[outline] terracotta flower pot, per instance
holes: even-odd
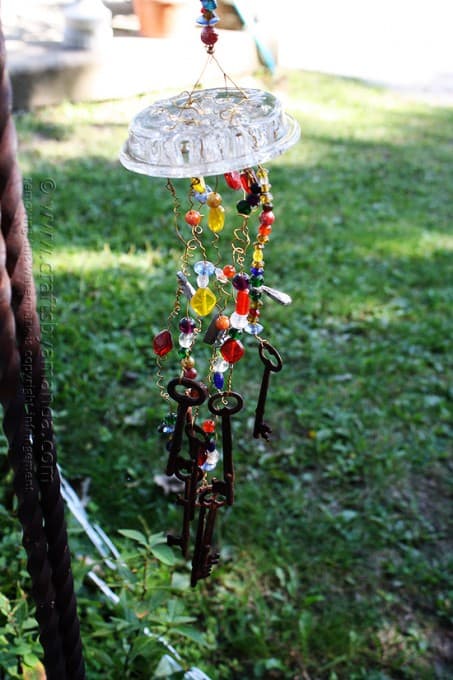
[[[159,38],[168,36],[179,32],[191,26],[187,0],[133,0],[133,5],[134,11],[139,20],[141,35],[148,37],[155,37]]]

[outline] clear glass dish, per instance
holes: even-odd
[[[256,89],[227,89],[215,88],[186,93],[156,102],[136,115],[130,126],[128,138],[120,154],[120,161],[129,170],[152,176],[178,178],[218,174],[241,169],[265,162],[282,153],[297,142],[300,136],[299,124],[290,115],[284,112],[278,99],[270,93]]]

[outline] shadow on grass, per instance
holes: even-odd
[[[392,132],[384,143],[335,126],[329,134],[301,115],[304,142],[270,167],[278,221],[266,250],[266,282],[293,295],[293,306],[284,309],[268,301],[262,313],[267,336],[280,348],[287,366],[272,384],[266,411],[275,436],[268,446],[250,439],[251,422],[261,373],[255,348],[248,342],[246,357],[235,370],[235,386],[245,394],[246,410],[234,423],[238,480],[236,508],[220,525],[222,546],[238,561],[217,570],[219,593],[213,604],[206,597],[204,615],[217,619],[216,602],[220,597],[223,609],[219,646],[210,656],[214,667],[217,654],[238,661],[242,677],[269,677],[257,669],[265,656],[281,660],[283,671],[274,677],[289,678],[306,671],[327,678],[332,667],[350,677],[358,656],[366,671],[379,667],[397,674],[424,656],[427,664],[437,653],[434,643],[423,651],[425,625],[444,630],[447,616],[446,511],[450,392],[448,386],[451,290],[448,227],[450,218],[452,111],[419,109],[415,113],[381,112]],[[162,471],[167,452],[155,429],[166,410],[154,385],[152,336],[165,325],[174,291],[180,245],[174,235],[171,199],[162,181],[133,175],[101,156],[90,155],[82,148],[79,157],[63,162],[37,161],[34,182],[32,236],[37,270],[42,261],[52,261],[56,327],[43,336],[54,350],[50,362],[61,461],[72,479],[90,477],[93,508],[107,530],[136,525],[138,513],[155,529],[179,525],[179,513],[154,485],[153,475]],[[51,198],[39,194],[39,181],[48,175],[57,182]],[[168,362],[167,378],[173,377],[179,363],[176,357]],[[208,350],[196,348],[197,364],[202,367]],[[46,228],[45,209],[55,216],[51,228]],[[392,637],[393,626],[406,632],[404,639]]]

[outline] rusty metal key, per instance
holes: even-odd
[[[187,557],[190,534],[190,524],[194,516],[197,496],[197,487],[199,475],[199,471],[196,465],[192,463],[192,469],[191,473],[185,476],[185,481],[184,494],[178,498],[178,502],[183,506],[183,518],[181,534],[178,536],[171,534],[167,534],[167,542],[169,546],[179,546],[184,557]]]
[[[194,406],[199,406],[207,399],[208,395],[207,389],[203,384],[185,377],[172,379],[168,384],[167,390],[170,397],[177,402],[178,406],[175,427],[172,437],[169,443],[169,456],[166,470],[166,474],[170,476],[175,473],[176,468],[177,458],[182,446],[182,442],[188,409]],[[181,387],[185,388],[183,392],[178,391]]]
[[[209,576],[213,565],[217,564],[219,560],[219,554],[212,549],[214,527],[218,508],[223,505],[223,501],[218,502],[214,495],[209,500],[201,501],[196,540],[192,563],[191,580],[191,586],[195,586],[199,580]]]
[[[186,459],[180,456],[176,457],[175,473],[176,477],[185,483],[184,494],[178,497],[178,503],[183,506],[183,517],[182,530],[180,535],[176,536],[172,534],[167,534],[167,542],[169,546],[180,546],[184,557],[187,557],[188,546],[190,538],[190,523],[194,519],[197,500],[199,482],[203,475],[203,473],[199,465],[199,457],[207,445],[208,436],[201,427],[192,424],[185,427],[185,431],[189,440],[189,449],[190,459]]]
[[[267,441],[273,429],[264,421],[265,408],[271,373],[279,372],[282,368],[283,364],[280,354],[268,341],[265,340],[260,342],[259,353],[260,358],[264,366],[264,370],[260,390],[257,406],[255,413],[255,419],[253,435],[256,438],[262,437]],[[270,356],[265,355],[267,351]],[[275,358],[275,363],[271,360]]]
[[[231,416],[240,411],[243,406],[243,399],[241,395],[235,392],[230,391],[216,393],[209,398],[208,405],[209,410],[213,415],[221,417],[224,482],[226,501],[228,505],[232,505],[234,501],[234,475],[233,452],[231,425]],[[219,491],[222,491],[221,484],[214,482],[214,488]]]

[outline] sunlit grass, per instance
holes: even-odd
[[[262,315],[266,334],[281,350],[286,367],[272,382],[266,413],[275,431],[271,443],[254,442],[250,430],[261,373],[255,345],[247,342],[246,359],[235,370],[235,382],[246,398],[244,412],[234,423],[237,469],[237,503],[218,525],[223,563],[197,592],[176,591],[218,644],[209,650],[185,643],[184,652],[214,678],[360,680],[447,678],[448,659],[441,647],[451,613],[447,534],[449,442],[451,435],[451,259],[453,111],[429,106],[353,81],[294,72],[272,86],[302,125],[301,143],[269,165],[277,219],[266,253],[266,283],[292,295],[294,304],[284,308],[267,302]],[[84,105],[65,104],[18,117],[22,169],[33,183],[32,228],[36,274],[43,256],[52,263],[56,296],[53,383],[60,461],[71,479],[90,478],[90,511],[113,536],[118,526],[136,528],[140,514],[155,531],[178,525],[178,510],[153,483],[154,475],[162,473],[166,451],[155,429],[166,412],[155,383],[152,335],[164,326],[172,306],[180,245],[175,237],[172,199],[162,181],[128,173],[117,161],[131,116],[154,99],[150,96],[126,101]],[[42,254],[44,198],[38,184],[47,176],[56,181],[51,207],[54,217],[50,253]],[[89,662],[98,642],[90,639],[89,616],[84,617]],[[221,179],[219,186],[230,211],[234,202]],[[166,379],[178,362],[168,361]],[[231,236],[229,218],[223,237]],[[185,563],[177,571],[186,576]]]
[[[141,274],[154,272],[163,259],[158,250],[149,249],[145,252],[136,253],[132,252],[126,253],[112,253],[107,243],[101,251],[82,249],[71,251],[71,248],[54,250],[50,256],[49,261],[55,273],[70,273],[78,275],[111,269],[118,270],[134,270]]]

